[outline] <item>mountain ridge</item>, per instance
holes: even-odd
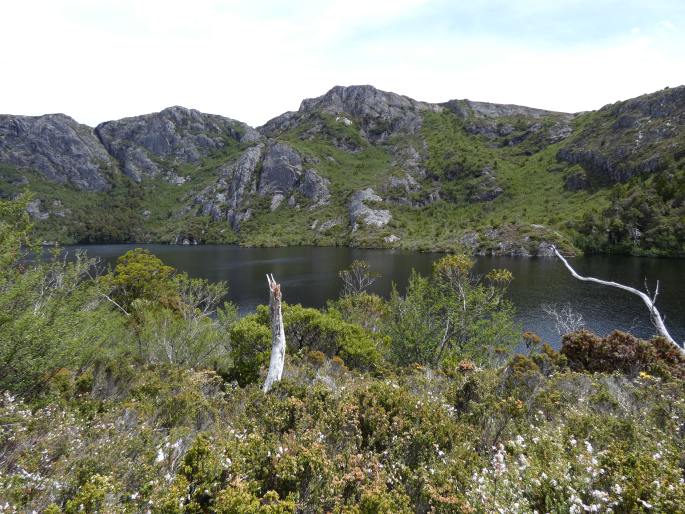
[[[429,103],[363,85],[334,87],[319,97],[304,99],[298,110],[284,113],[255,128],[232,118],[177,106],[147,114],[103,122],[91,129],[60,113],[35,117],[0,115],[0,196],[12,197],[25,188],[37,194],[31,209],[48,239],[70,242],[108,241],[227,242],[262,245],[285,244],[337,244],[424,249],[465,249],[473,253],[545,255],[553,243],[575,250],[674,255],[684,254],[681,182],[685,148],[685,86],[666,89],[583,113],[564,113],[523,106],[463,100]],[[638,203],[648,206],[649,216],[635,214],[634,196],[640,188],[648,193]],[[664,182],[676,183],[676,191],[668,192]],[[666,221],[668,235],[656,223]],[[607,212],[614,225],[607,225]],[[101,204],[111,204],[105,213]]]

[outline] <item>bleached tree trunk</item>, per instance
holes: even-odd
[[[270,293],[270,307],[272,338],[272,348],[268,373],[263,388],[264,393],[268,392],[274,383],[281,380],[284,364],[286,345],[281,305],[282,299],[280,284],[276,283],[272,275],[267,275],[267,277]]]
[[[557,247],[553,247],[554,253],[564,264],[574,278],[582,281],[591,282],[620,289],[636,295],[641,298],[649,310],[652,322],[658,334],[666,339],[685,356],[685,350],[671,336],[666,327],[662,317],[657,309],[655,304],[658,293],[658,281],[657,283],[656,290],[653,298],[651,298],[644,292],[622,284],[610,281],[606,281],[592,277],[585,277],[578,274],[556,248]]]

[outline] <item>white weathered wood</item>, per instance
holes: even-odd
[[[280,285],[275,280],[273,276],[267,274],[267,278],[270,294],[270,309],[272,336],[272,347],[268,374],[262,389],[265,393],[269,391],[274,383],[281,380],[284,365],[286,346],[281,304],[282,304],[282,297]]]
[[[572,275],[575,278],[582,281],[591,282],[620,289],[636,295],[642,299],[649,311],[652,322],[659,335],[665,338],[685,356],[685,351],[682,346],[677,343],[671,336],[666,327],[662,317],[656,307],[655,304],[658,293],[658,284],[657,282],[656,293],[652,299],[646,293],[631,287],[615,282],[602,280],[592,277],[586,277],[579,275],[555,247],[553,247],[554,253],[563,263]]]

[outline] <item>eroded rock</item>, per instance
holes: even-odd
[[[351,196],[349,204],[349,210],[350,222],[355,232],[358,228],[360,223],[370,226],[379,228],[388,224],[391,220],[392,216],[389,210],[381,209],[374,209],[365,204],[370,203],[378,203],[382,202],[382,198],[376,194],[372,188],[368,188],[356,192]]]

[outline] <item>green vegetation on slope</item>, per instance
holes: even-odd
[[[166,176],[144,177],[140,184],[129,180],[116,170],[109,170],[112,191],[100,193],[76,191],[67,186],[45,182],[38,174],[5,166],[0,169],[0,189],[5,197],[15,197],[21,190],[30,189],[41,202],[37,230],[43,239],[70,243],[126,241],[224,243],[263,246],[302,245],[343,245],[524,255],[544,253],[549,242],[573,251],[669,256],[685,256],[685,135],[680,130],[682,88],[655,93],[576,116],[462,101],[447,102],[441,109],[412,112],[420,119],[411,129],[402,128],[403,113],[387,122],[380,114],[334,116],[322,110],[300,111],[281,130],[258,142],[240,144],[235,137],[227,137],[222,149],[193,165],[167,161],[149,152],[145,155],[167,172]],[[301,170],[312,170],[329,182],[330,202],[316,205],[297,188],[283,192],[288,199],[272,210],[271,197],[252,192],[259,183],[261,164],[250,170],[250,184],[241,200],[239,226],[235,231],[227,221],[227,206],[204,195],[226,177],[226,166],[236,161],[249,144],[264,144],[268,149],[276,140],[291,147],[302,157]],[[370,187],[384,200],[369,207],[390,211],[393,220],[378,228],[351,220],[349,201],[354,193]],[[285,174],[292,162],[281,163]]]

